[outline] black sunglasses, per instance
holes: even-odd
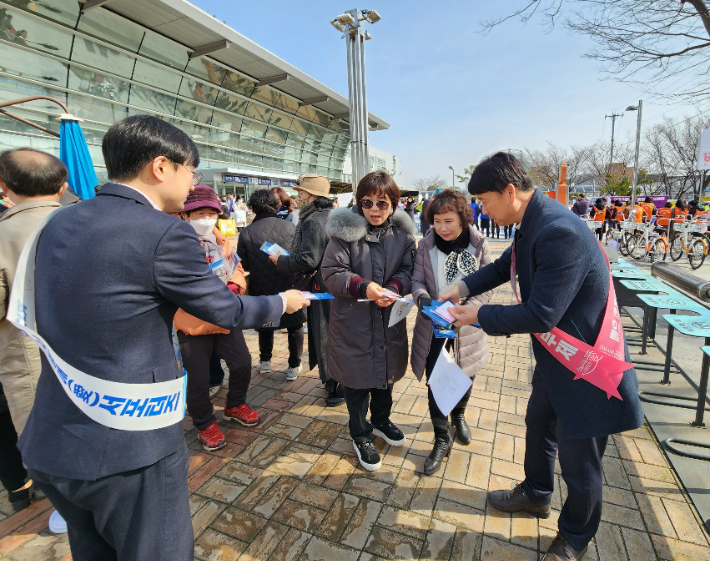
[[[371,209],[375,204],[373,200],[367,199],[362,199],[360,203],[363,209]],[[387,201],[380,200],[376,204],[377,208],[382,211],[388,210],[391,204]]]

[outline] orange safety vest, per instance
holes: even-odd
[[[615,207],[612,209],[614,213],[614,219],[618,221],[622,221],[624,220],[624,216],[623,207]]]
[[[668,226],[670,217],[672,216],[673,209],[664,207],[658,210],[657,215],[657,224],[664,227]]]
[[[653,212],[655,209],[655,205],[652,203],[640,203],[640,205],[644,212],[646,216],[646,221],[649,222],[652,220]]]
[[[638,223],[642,223],[645,216],[645,213],[643,208],[637,204],[634,209],[634,222]]]
[[[672,214],[673,222],[677,224],[680,223],[685,223],[687,219],[687,211],[681,210],[674,206]]]
[[[606,209],[601,209],[601,210],[596,207],[592,207],[595,213],[593,217],[592,217],[594,221],[604,221],[606,212]]]

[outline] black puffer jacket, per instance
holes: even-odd
[[[293,286],[295,275],[279,272],[274,264],[269,260],[269,256],[259,248],[265,242],[275,243],[288,250],[291,246],[296,227],[290,221],[279,219],[275,213],[261,213],[256,215],[254,221],[243,229],[240,233],[237,246],[237,252],[245,271],[250,272],[249,285],[249,294],[254,296],[269,295],[274,295],[289,289]]]

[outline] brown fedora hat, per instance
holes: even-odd
[[[329,195],[330,189],[330,181],[325,177],[313,174],[304,175],[299,185],[293,188],[296,190],[302,190],[312,195],[326,197]]]

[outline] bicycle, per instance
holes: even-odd
[[[619,253],[623,256],[630,256],[634,251],[638,242],[635,232],[637,224],[633,222],[623,221],[619,223],[621,231],[620,238],[618,244]]]
[[[692,269],[697,269],[702,265],[710,247],[710,245],[703,235],[707,230],[707,222],[697,222],[695,223],[675,223],[675,229],[676,231],[670,243],[670,255],[672,260],[677,262],[684,253],[687,257],[690,265]]]

